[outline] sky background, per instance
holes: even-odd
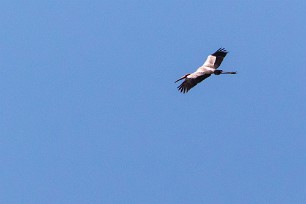
[[[262,203],[306,203],[306,54],[306,24],[306,1],[99,1],[58,1],[5,1],[0,2],[0,165],[0,203],[15,204],[48,203],[130,203],[134,204],[221,203],[249,204]],[[205,61],[206,57],[222,46],[229,51],[220,68],[229,71],[238,71],[238,75],[211,76],[186,94],[178,92],[174,81],[183,75],[194,71]]]

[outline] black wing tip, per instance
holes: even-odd
[[[228,51],[224,48],[220,47],[222,48],[220,48],[215,52],[211,55],[215,56],[219,56],[224,57],[227,55]]]
[[[222,48],[220,48],[216,51],[222,52],[224,52],[228,53],[228,51],[224,48],[220,47]]]
[[[183,82],[181,85],[177,87],[180,92],[184,94],[188,92],[189,90],[185,85],[184,87]]]

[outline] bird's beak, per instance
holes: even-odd
[[[175,83],[187,77],[185,76],[184,76],[179,79],[175,81]]]
[[[237,74],[237,72],[221,72],[221,74]]]

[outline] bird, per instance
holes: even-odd
[[[209,77],[213,74],[217,75],[224,74],[237,74],[237,72],[236,71],[226,72],[222,70],[217,70],[217,69],[221,64],[228,52],[225,48],[220,48],[212,54],[208,56],[206,60],[203,65],[198,68],[195,72],[186,74],[177,80],[176,79],[175,83],[181,80],[186,79],[177,87],[180,92],[185,93],[186,93],[192,88],[202,81]]]

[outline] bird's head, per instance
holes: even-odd
[[[186,74],[177,80],[176,79],[175,83],[181,80],[186,78],[189,74],[190,76],[190,73]]]

